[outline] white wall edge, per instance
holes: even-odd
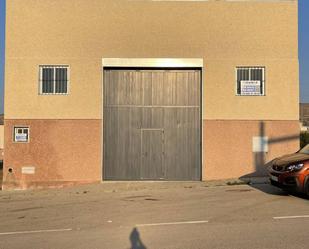
[[[202,68],[203,66],[203,59],[201,58],[104,58],[103,57],[102,62],[103,67],[148,67],[171,68],[192,68],[197,67]]]

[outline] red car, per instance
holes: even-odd
[[[287,155],[274,159],[271,166],[268,168],[270,177],[271,184],[286,190],[290,190],[300,192],[305,194],[309,199],[309,144],[303,148],[296,153]]]

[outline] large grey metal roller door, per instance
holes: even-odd
[[[103,132],[103,178],[111,180],[201,180],[201,111],[200,107],[201,89],[201,70],[151,70],[119,69],[104,69],[104,95]]]

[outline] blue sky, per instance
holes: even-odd
[[[300,73],[300,101],[303,102],[308,102],[309,104],[309,34],[308,30],[309,26],[309,1],[307,0],[299,0],[299,51]]]
[[[5,27],[5,0],[0,0],[0,113],[3,113],[3,94],[4,76],[4,45]]]
[[[309,102],[309,34],[308,30],[309,24],[309,0],[299,0],[299,51],[300,73],[300,102]],[[5,24],[5,0],[0,0],[0,113],[3,113],[3,93],[4,71],[4,46]]]

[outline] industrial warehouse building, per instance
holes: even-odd
[[[15,189],[62,186],[111,180],[172,180],[195,181],[221,179],[263,174],[263,164],[277,156],[296,151],[299,147],[299,139],[292,136],[299,133],[298,35],[297,0],[271,1],[246,0],[238,1],[204,1],[64,0],[41,1],[33,0],[9,0],[6,7],[5,123],[3,189]]]

